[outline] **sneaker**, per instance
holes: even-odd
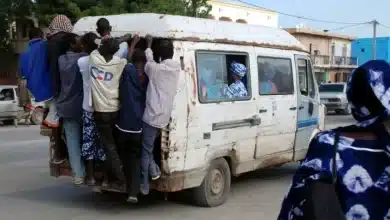
[[[92,192],[97,193],[101,193],[102,192],[100,187],[98,186],[93,186],[92,188]]]
[[[134,204],[138,203],[138,198],[133,196],[129,196],[127,199],[127,202],[130,203]]]
[[[140,191],[142,195],[148,195],[149,193],[149,186],[145,184],[141,184]]]
[[[79,186],[84,184],[84,178],[80,177],[75,177],[74,180],[74,185]]]
[[[65,159],[60,159],[54,158],[52,162],[54,162],[52,163],[58,165],[63,163],[67,160]]]
[[[161,176],[161,172],[157,164],[153,161],[149,168],[149,172],[151,176],[152,180],[158,180]]]
[[[87,181],[86,180],[88,186],[95,186],[96,184],[96,182],[94,178],[88,178]]]
[[[105,189],[109,188],[109,184],[107,180],[104,180],[101,185],[102,188],[107,188]]]

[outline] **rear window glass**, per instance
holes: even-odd
[[[324,84],[319,86],[319,91],[322,92],[343,92],[344,90],[344,85],[329,85],[331,84],[325,85]]]
[[[11,88],[9,89],[4,89],[0,90],[0,101],[10,101],[15,99],[13,89]]]

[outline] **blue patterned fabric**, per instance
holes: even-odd
[[[331,166],[333,162],[333,144],[336,133],[345,132],[371,132],[377,136],[377,140],[361,140],[340,136],[340,140],[337,146],[336,164],[338,178],[336,187],[341,204],[347,220],[390,220],[390,137],[383,123],[383,119],[388,119],[390,107],[390,66],[384,61],[369,61],[354,71],[349,80],[347,95],[353,110],[353,115],[358,122],[357,124],[320,133],[311,141],[307,155],[294,176],[291,188],[283,202],[278,220],[295,220],[304,219],[303,208],[306,200],[305,195],[308,181],[317,181],[331,177]]]
[[[99,135],[94,121],[93,112],[83,111],[83,123],[82,152],[82,156],[84,160],[100,160],[104,161],[105,159],[105,154],[103,149],[99,141]]]
[[[245,65],[241,64],[242,63],[233,62],[231,65],[230,71],[231,69],[232,74],[234,74],[240,77],[244,77],[247,71],[247,67],[246,69]]]
[[[232,98],[243,97],[247,96],[248,94],[247,90],[244,84],[241,81],[237,81],[233,83],[230,86],[225,88],[224,93],[228,98]]]

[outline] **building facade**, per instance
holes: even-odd
[[[361,39],[357,39],[352,42],[352,56],[354,56],[358,57],[359,63],[360,64],[362,64],[368,61],[373,59],[373,39],[371,38],[359,38]],[[377,38],[376,39],[376,59],[381,60],[385,60],[390,63],[390,37],[379,37]]]
[[[355,38],[348,36],[312,30],[307,28],[288,28],[284,29],[297,38],[301,43],[305,45],[310,52],[316,75],[317,81],[321,83],[326,82],[343,82],[347,81],[349,74],[358,66],[358,59],[352,55],[352,48],[351,43]]]
[[[273,27],[278,27],[278,15],[276,12],[256,7],[252,7],[248,5],[232,0],[228,1],[228,0],[223,1],[221,0],[209,0],[208,4],[212,6],[212,9],[210,13],[210,18],[218,20],[235,22]]]

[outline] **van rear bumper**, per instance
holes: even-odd
[[[197,187],[201,185],[206,173],[205,169],[195,169],[197,170],[187,171],[175,172],[169,175],[163,174],[160,179],[151,183],[151,188],[161,192],[176,192],[191,188]],[[68,177],[72,176],[72,171],[68,162],[67,161],[62,164],[55,164],[50,160],[50,175],[54,177],[68,176]],[[115,188],[111,187],[111,188],[103,189],[101,190],[125,193],[124,187],[119,188]],[[97,171],[96,176],[98,177],[101,175]]]

